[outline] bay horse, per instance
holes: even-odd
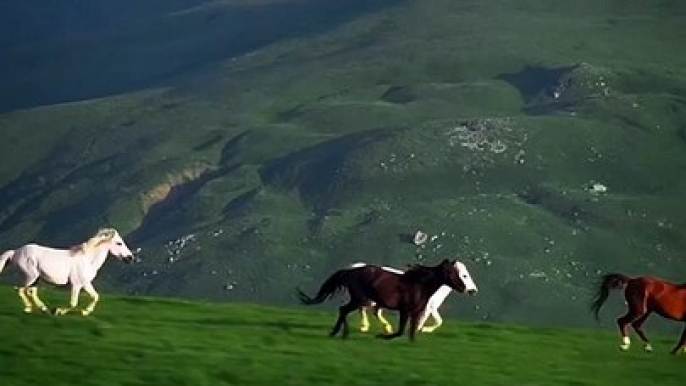
[[[399,311],[399,322],[398,329],[395,333],[377,334],[379,338],[392,339],[403,335],[408,319],[410,323],[409,337],[410,341],[414,341],[419,321],[429,299],[442,285],[446,285],[460,293],[465,292],[472,294],[477,293],[475,288],[467,288],[454,261],[445,259],[436,266],[415,265],[403,274],[390,272],[378,266],[372,265],[341,269],[335,272],[326,279],[314,297],[307,296],[302,290],[297,289],[301,303],[307,305],[319,304],[331,298],[343,290],[347,290],[350,298],[349,302],[339,308],[339,315],[329,335],[334,337],[340,330],[342,338],[347,338],[349,331],[347,320],[347,315],[372,301],[382,308]]]
[[[627,307],[627,313],[616,320],[618,325],[622,340],[620,346],[620,350],[628,350],[631,343],[628,334],[629,323],[643,342],[646,351],[652,351],[652,346],[642,327],[649,315],[654,312],[663,317],[672,320],[686,322],[686,284],[675,284],[651,277],[636,277],[632,278],[619,273],[611,273],[603,276],[600,281],[594,298],[591,304],[591,309],[594,313],[597,321],[599,318],[599,312],[609,295],[610,290],[617,289],[623,289]],[[671,354],[676,354],[681,350],[686,349],[686,325],[677,344],[671,351]]]
[[[80,312],[85,317],[93,312],[99,299],[99,295],[93,286],[92,282],[109,254],[113,255],[126,262],[134,261],[134,256],[117,231],[112,228],[102,228],[92,237],[83,243],[67,249],[57,249],[40,245],[33,243],[27,244],[15,250],[9,250],[0,255],[0,273],[8,261],[18,267],[23,274],[22,284],[18,287],[18,294],[24,306],[24,312],[31,313],[35,307],[44,312],[48,312],[48,308],[39,297],[37,283],[42,280],[55,285],[71,285],[70,307],[64,308],[55,308],[55,315],[63,315],[77,308],[79,295],[82,288],[91,298],[91,302]]]
[[[434,331],[442,325],[443,321],[439,311],[440,307],[447,297],[452,292],[452,288],[446,285],[442,285],[429,299],[421,316],[417,327],[418,331],[423,332],[430,333]],[[368,304],[360,307],[361,322],[360,331],[364,332],[368,332],[370,328],[369,319],[367,313],[371,310],[373,314],[380,321],[384,329],[388,333],[392,333],[392,326],[383,315],[383,308],[377,306],[373,301]],[[462,262],[456,261],[455,264],[468,291],[473,290],[477,291],[477,287],[468,270]],[[395,268],[383,266],[382,269],[398,274],[404,274],[404,272]],[[430,316],[434,318],[434,324],[430,326],[424,326]],[[368,265],[365,263],[359,262],[351,265],[352,268]]]

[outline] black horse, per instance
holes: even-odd
[[[300,300],[303,304],[309,305],[321,303],[345,289],[350,294],[350,301],[339,308],[339,316],[329,336],[335,336],[342,329],[342,338],[346,338],[349,331],[347,320],[347,315],[372,301],[382,308],[397,310],[399,314],[399,321],[398,330],[394,333],[376,335],[385,339],[392,339],[403,335],[408,319],[410,323],[409,340],[414,341],[418,323],[429,298],[443,285],[449,286],[458,292],[465,292],[466,286],[461,277],[458,262],[446,259],[436,266],[415,265],[403,274],[392,273],[378,266],[370,265],[354,268],[341,269],[332,274],[323,284],[314,298],[308,296],[299,289],[297,289]],[[474,294],[477,290],[467,290],[469,294]]]

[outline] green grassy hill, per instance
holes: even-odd
[[[376,385],[390,383],[404,385],[476,384],[481,385],[643,385],[647,384],[680,385],[686,373],[685,358],[666,354],[676,337],[654,336],[656,352],[647,355],[638,344],[630,352],[619,352],[617,335],[597,330],[537,328],[503,324],[475,323],[451,320],[435,333],[420,335],[414,345],[405,338],[385,342],[355,331],[347,341],[326,337],[335,314],[318,310],[303,310],[230,303],[207,303],[138,297],[121,297],[105,294],[95,314],[88,318],[72,315],[61,317],[21,313],[13,291],[7,287],[0,287],[0,384],[26,386],[48,382],[54,386],[81,384],[105,386],[178,384],[195,385],[301,385],[316,384],[339,385]],[[44,297],[54,304],[65,300],[65,293],[50,292]]]
[[[81,242],[105,224],[118,228],[133,248],[141,248],[142,264],[124,267],[111,263],[102,271],[103,288],[114,292],[287,305],[292,301],[286,287],[315,287],[334,269],[358,261],[402,267],[411,262],[433,262],[444,257],[458,257],[467,263],[481,290],[480,296],[446,312],[476,321],[500,321],[572,326],[590,326],[586,311],[590,288],[600,273],[652,274],[680,283],[686,275],[686,208],[683,204],[686,163],[686,8],[682,1],[582,0],[571,3],[496,0],[344,1],[341,9],[321,8],[322,1],[252,0],[210,2],[189,0],[151,9],[130,1],[120,19],[107,21],[107,7],[70,33],[1,40],[9,45],[3,96],[26,107],[0,113],[0,247],[13,248],[30,241],[63,247]],[[40,89],[56,92],[52,104],[27,101],[22,93],[41,96]],[[418,229],[430,235],[429,242],[418,247],[409,241]],[[246,15],[253,17],[237,25],[230,21]],[[54,14],[43,8],[35,17]]]

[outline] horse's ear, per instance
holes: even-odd
[[[451,263],[450,262],[448,258],[445,258],[442,262],[441,264],[447,265]]]

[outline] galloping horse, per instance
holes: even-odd
[[[403,335],[409,318],[410,323],[409,340],[414,341],[419,321],[429,299],[442,285],[446,285],[458,292],[476,293],[476,289],[468,289],[455,262],[447,259],[435,266],[416,265],[403,274],[396,274],[374,265],[367,265],[355,268],[348,268],[339,270],[332,274],[321,286],[315,297],[310,297],[297,288],[301,303],[308,305],[321,303],[345,289],[350,297],[350,301],[339,308],[339,316],[329,336],[334,336],[342,329],[342,338],[346,338],[349,332],[347,320],[347,315],[372,301],[382,308],[397,310],[399,314],[399,323],[398,330],[394,333],[376,335],[381,338],[392,339]]]
[[[418,331],[430,333],[434,331],[442,325],[443,320],[439,312],[440,307],[452,290],[449,286],[443,285],[430,297],[423,312],[417,327]],[[385,318],[382,313],[383,309],[370,302],[370,304],[363,306],[359,309],[361,316],[361,325],[360,330],[363,332],[368,332],[370,327],[369,319],[367,315],[368,310],[371,309],[373,313],[382,324],[387,333],[392,333],[392,326]],[[461,277],[466,286],[467,290],[478,290],[467,268],[463,263],[456,261],[455,266],[460,272]],[[398,274],[403,274],[404,272],[395,268],[383,266],[381,268],[390,272]],[[424,326],[430,315],[434,320],[434,324],[430,326]],[[359,262],[351,265],[352,268],[368,265],[365,263]]]
[[[622,339],[620,350],[628,350],[630,346],[630,339],[628,335],[628,325],[630,324],[644,344],[646,351],[652,351],[652,346],[641,326],[653,311],[664,318],[686,322],[686,284],[674,284],[650,277],[637,277],[633,278],[617,273],[611,273],[603,276],[598,286],[597,292],[591,305],[591,309],[595,314],[596,319],[599,319],[599,313],[602,306],[608,297],[611,289],[624,289],[624,294],[628,310],[626,314],[617,319],[618,325]],[[670,352],[675,355],[682,349],[686,349],[686,325],[678,343]]]
[[[360,325],[360,332],[368,332],[370,328],[370,324],[368,315],[368,311],[371,310],[372,314],[380,321],[385,331],[389,334],[393,332],[393,328],[389,321],[383,316],[383,308],[377,306],[373,301],[369,301],[368,303],[360,307],[359,310],[361,318]],[[380,267],[389,272],[401,275],[405,273],[398,269],[385,266]],[[356,268],[366,266],[369,264],[359,262],[351,265],[350,268]],[[421,330],[421,325],[417,327]]]
[[[92,282],[103,264],[109,253],[127,262],[132,262],[135,258],[116,230],[111,228],[105,228],[99,230],[95,235],[85,242],[68,249],[56,249],[35,244],[27,244],[15,250],[9,250],[0,255],[0,273],[8,261],[14,263],[24,274],[23,284],[18,289],[18,294],[24,305],[24,312],[31,313],[35,307],[44,312],[48,312],[48,308],[38,296],[37,282],[41,279],[55,285],[62,285],[71,284],[71,291],[70,308],[56,308],[55,315],[63,315],[77,307],[81,289],[85,290],[91,298],[91,303],[80,312],[85,316],[92,313],[99,299],[99,295],[94,288]]]

